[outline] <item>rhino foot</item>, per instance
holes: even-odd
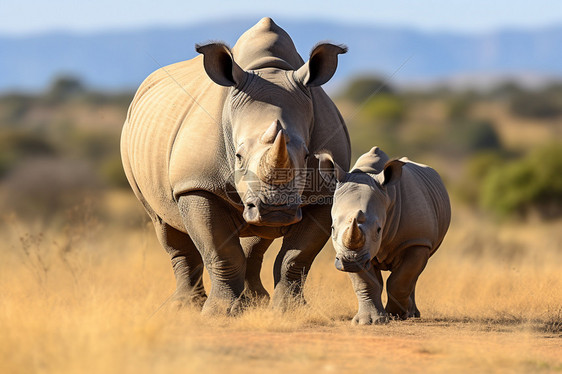
[[[263,305],[267,305],[270,299],[269,293],[265,289],[257,290],[245,288],[240,297],[234,304],[239,304],[244,308],[255,307]]]
[[[272,309],[284,313],[290,310],[302,307],[309,305],[306,300],[302,294],[294,295],[285,295],[282,297],[278,294],[274,294],[271,304]]]
[[[360,309],[357,313],[352,320],[352,325],[364,325],[379,324],[383,324],[388,322],[388,315],[379,313],[374,307],[366,310]]]
[[[172,297],[170,303],[172,310],[178,311],[185,308],[194,308],[197,310],[201,310],[207,299],[207,295],[205,293],[199,294],[200,293],[187,294],[182,292],[178,294],[177,290]]]
[[[244,289],[242,293],[242,297],[243,297],[248,301],[255,303],[259,303],[266,302],[266,303],[270,300],[270,296],[263,286],[252,286],[247,284]]]

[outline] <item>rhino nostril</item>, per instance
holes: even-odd
[[[247,208],[251,209],[256,207],[257,206],[253,203],[247,203],[246,206]]]

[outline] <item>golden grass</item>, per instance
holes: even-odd
[[[356,302],[347,275],[334,269],[332,248],[328,245],[315,262],[305,289],[309,306],[296,308],[282,315],[261,304],[237,317],[204,318],[192,310],[173,311],[165,301],[174,289],[174,280],[167,256],[159,247],[149,226],[124,231],[99,225],[46,232],[40,237],[34,229],[10,221],[3,227],[0,252],[0,373],[63,373],[244,372],[250,371],[295,372],[364,372],[367,368],[389,371],[504,371],[509,372],[562,371],[562,222],[496,225],[461,210],[455,216],[449,235],[420,278],[417,295],[422,320],[394,321],[382,326],[352,327],[348,321],[355,314]],[[277,251],[273,247],[267,254],[262,274],[266,288],[272,289],[271,268]]]

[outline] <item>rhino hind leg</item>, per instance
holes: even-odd
[[[188,235],[176,229],[159,219],[154,219],[153,221],[158,239],[161,244],[170,256],[176,280],[176,290],[172,297],[172,301],[177,308],[188,306],[193,306],[197,308],[201,308],[207,298],[204,287],[202,278],[203,272],[203,262],[201,257],[194,244]]]
[[[410,296],[409,309],[409,317],[420,318],[421,316],[421,314],[418,308],[417,307],[415,299],[415,283],[414,285],[414,289],[411,294]]]
[[[304,283],[313,261],[321,250],[330,236],[330,227],[331,223],[330,206],[311,206],[303,209],[303,217],[302,221],[292,226],[290,230],[284,237],[282,246],[274,265],[274,278],[275,288],[272,303],[273,308],[284,311],[293,304],[306,304],[303,294]]]
[[[387,287],[388,301],[386,307],[387,313],[398,318],[405,319],[411,315],[411,312],[416,310],[414,295],[416,282],[419,276],[425,267],[429,258],[429,248],[420,246],[416,247],[407,248],[404,252],[402,260],[399,266],[393,270],[387,281]]]
[[[249,302],[259,302],[263,300],[269,300],[269,294],[263,285],[260,276],[264,254],[273,241],[272,239],[266,239],[256,236],[252,237],[245,237],[240,239],[246,258],[246,267],[245,282],[243,294],[244,298]]]

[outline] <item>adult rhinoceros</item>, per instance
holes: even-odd
[[[225,313],[238,308],[244,295],[268,296],[259,277],[264,252],[275,238],[283,236],[283,243],[274,265],[274,306],[284,307],[288,298],[301,296],[303,282],[315,257],[329,237],[331,203],[323,198],[333,193],[319,181],[316,161],[308,155],[323,149],[329,150],[339,165],[349,166],[350,150],[348,133],[340,114],[334,104],[319,86],[327,82],[336,71],[338,55],[346,52],[345,47],[324,43],[313,48],[308,63],[303,62],[288,34],[269,18],[264,18],[241,36],[232,50],[220,42],[195,46],[200,55],[193,59],[161,68],[150,75],[139,88],[130,107],[122,133],[121,150],[125,172],[134,192],[153,221],[159,241],[170,255],[177,283],[174,298],[181,304],[203,304],[203,313]],[[207,298],[202,282],[203,263],[210,275],[211,290]]]

